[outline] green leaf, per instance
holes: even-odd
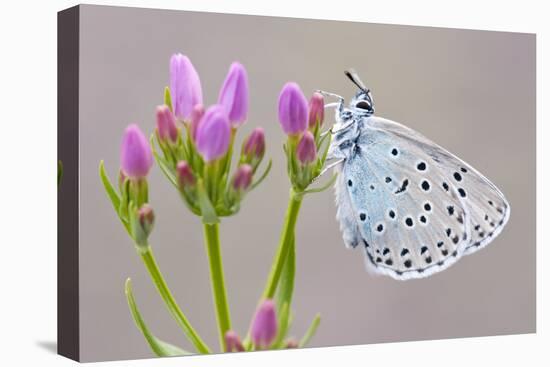
[[[327,183],[326,182],[323,186],[306,190],[301,193],[304,194],[308,194],[320,192],[324,191],[332,186],[336,180],[338,174],[336,172]]]
[[[100,161],[99,170],[100,177],[103,184],[106,192],[121,222],[127,231],[131,236],[129,225],[128,223],[120,214],[121,199],[119,195],[111,183],[106,173],[104,166],[104,160]]]
[[[300,341],[299,344],[299,348],[302,348],[307,345],[311,339],[314,335],[319,325],[321,320],[320,318],[320,314],[317,314],[313,320],[310,326],[303,337]]]
[[[290,318],[290,308],[289,303],[283,303],[281,308],[276,308],[280,311],[279,320],[279,330],[277,336],[273,345],[276,350],[282,347],[284,343],[284,339],[288,331],[289,322]]]
[[[153,155],[162,172],[172,184],[173,185],[177,188],[178,188],[178,182],[176,178],[176,177],[172,171],[168,166],[162,157],[160,157],[156,149],[155,148],[154,139],[154,135],[152,135],[150,139],[150,143],[152,148]]]
[[[190,355],[191,353],[171,344],[163,341],[154,336],[149,330],[142,317],[138,309],[133,295],[130,278],[127,278],[125,285],[125,292],[128,304],[133,318],[136,325],[143,335],[152,350],[156,355],[161,357],[168,356],[173,356]]]
[[[58,160],[58,164],[57,179],[57,184],[59,188],[59,186],[63,176],[63,165],[61,160]]]
[[[209,198],[205,188],[203,180],[199,179],[197,182],[197,195],[199,203],[201,210],[202,220],[204,224],[214,224],[219,223],[219,219],[215,210]]]
[[[169,107],[170,111],[174,112],[173,111],[173,109],[171,95],[170,90],[168,86],[166,86],[164,90],[164,103]]]
[[[118,211],[120,204],[120,197],[119,195],[114,188],[109,179],[106,173],[104,166],[104,162],[102,159],[100,162],[99,169],[99,173],[106,192],[113,205],[114,209],[118,212]]]
[[[270,159],[266,167],[266,168],[258,180],[255,181],[251,186],[249,190],[250,191],[257,187],[267,176],[271,169],[272,165],[272,160]]]

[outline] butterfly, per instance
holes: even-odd
[[[369,272],[386,275],[399,280],[423,278],[446,269],[464,256],[475,252],[484,247],[497,237],[507,222],[510,214],[510,206],[501,191],[485,177],[470,165],[417,132],[399,123],[374,115],[374,105],[372,95],[354,71],[350,70],[345,74],[360,89],[351,101],[349,107],[345,107],[343,97],[331,93],[320,91],[324,95],[338,98],[338,102],[325,105],[336,107],[336,121],[330,132],[332,136],[327,159],[336,160],[328,168],[335,167],[339,173],[335,186],[337,215],[344,242],[348,248],[360,247],[364,250],[366,267]]]

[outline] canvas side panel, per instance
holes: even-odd
[[[57,342],[58,354],[79,361],[79,245],[78,241],[79,225],[79,151],[78,142],[79,118],[79,7],[77,6],[58,12],[58,28],[57,32],[58,50],[58,68],[57,73],[58,91],[57,102],[58,116],[57,139],[58,158],[63,164],[63,175],[58,188],[58,220],[57,285],[58,289],[57,298]]]

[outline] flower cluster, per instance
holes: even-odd
[[[324,119],[324,100],[322,95],[315,92],[308,103],[298,84],[289,81],[284,86],[279,96],[278,107],[278,113],[280,125],[288,138],[284,147],[287,158],[287,169],[293,188],[295,192],[303,192],[320,173],[325,161],[328,148],[328,144],[322,145],[327,135],[322,135],[320,130]]]
[[[121,222],[131,238],[153,282],[170,313],[198,353],[211,353],[211,349],[201,338],[176,302],[157,264],[149,238],[155,222],[155,215],[149,203],[148,175],[155,162],[177,190],[190,211],[202,218],[205,246],[208,258],[220,346],[221,351],[240,351],[293,348],[306,345],[320,323],[320,316],[316,316],[300,342],[287,337],[291,322],[291,307],[295,269],[295,226],[304,193],[323,191],[328,186],[316,189],[306,189],[321,172],[327,152],[320,129],[323,122],[324,101],[321,95],[314,94],[309,104],[296,83],[289,83],[284,87],[279,99],[279,118],[282,128],[288,136],[285,146],[292,189],[278,249],[258,308],[250,326],[246,339],[242,341],[232,327],[224,276],[219,227],[220,217],[236,214],[244,197],[266,177],[271,167],[271,160],[261,174],[257,173],[265,155],[266,145],[264,130],[258,126],[246,137],[237,153],[238,159],[232,168],[232,159],[237,131],[247,120],[249,97],[246,68],[236,62],[232,64],[220,90],[216,104],[205,107],[199,75],[188,57],[177,53],[170,59],[170,81],[164,92],[164,103],[155,109],[156,126],[150,139],[133,123],[124,132],[121,146],[118,190],[111,184],[101,161],[100,176],[108,196]],[[128,279],[124,288],[133,319],[154,352],[160,356],[182,355],[190,353],[157,338],[151,333],[139,311]]]
[[[148,237],[152,230],[154,222],[154,214],[148,203],[148,186],[147,177],[153,164],[153,159],[148,140],[139,127],[135,124],[131,124],[125,130],[122,141],[120,155],[119,186],[120,194],[116,193],[112,187],[109,193],[120,219],[133,239],[137,249],[141,252],[145,251],[148,247]],[[103,170],[103,166],[101,166],[102,177],[105,183],[106,177]]]
[[[266,170],[258,181],[253,182],[253,177],[264,156],[265,150],[265,137],[262,128],[255,129],[244,141],[236,169],[230,174],[233,147],[237,129],[244,124],[247,118],[249,98],[247,73],[244,67],[238,62],[233,63],[220,90],[217,103],[207,108],[203,106],[202,90],[199,76],[189,58],[180,54],[172,55],[170,63],[170,87],[165,90],[165,104],[157,108],[157,123],[155,138],[162,154],[154,153],[162,171],[179,190],[183,199],[192,212],[203,217],[204,223],[216,223],[218,217],[232,215],[236,213],[244,196],[264,178],[270,166]]]

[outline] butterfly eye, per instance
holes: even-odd
[[[360,101],[354,106],[357,108],[363,109],[366,110],[370,110],[371,108],[371,107],[368,102],[364,101]]]

